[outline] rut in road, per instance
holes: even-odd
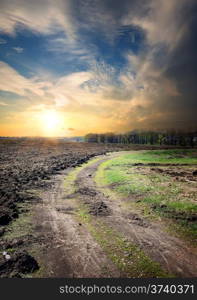
[[[121,273],[113,263],[108,258],[102,249],[97,243],[84,225],[80,223],[75,216],[75,212],[77,208],[75,201],[65,194],[65,189],[64,184],[66,173],[61,171],[61,174],[54,177],[55,182],[53,189],[45,191],[42,196],[43,201],[36,206],[34,216],[35,214],[35,228],[39,233],[40,235],[45,237],[44,246],[40,254],[38,259],[43,268],[41,277],[72,278],[77,278],[122,277]]]

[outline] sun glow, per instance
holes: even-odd
[[[46,136],[52,136],[59,135],[63,125],[63,119],[59,112],[58,112],[54,110],[45,110],[40,114],[39,119],[40,119],[42,128]]]

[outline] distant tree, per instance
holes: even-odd
[[[174,145],[187,146],[194,147],[197,143],[197,132],[179,132],[172,130],[159,132],[153,131],[141,131],[135,130],[122,134],[117,134],[110,132],[100,134],[92,133],[87,134],[84,139],[86,142],[101,143],[108,143],[131,144],[148,144],[153,145],[157,144],[162,145]]]

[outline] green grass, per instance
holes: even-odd
[[[86,206],[81,207],[78,211],[78,218],[81,222],[85,223],[88,229],[97,242],[99,243],[104,250],[106,254],[119,269],[128,277],[138,278],[157,277],[174,277],[174,276],[165,272],[158,263],[154,261],[150,258],[141,250],[135,245],[126,239],[113,229],[102,222],[89,215],[85,207]]]
[[[186,237],[193,241],[196,234],[197,234],[196,225],[188,220],[189,217],[197,214],[197,205],[195,202],[195,193],[190,193],[190,197],[184,197],[185,185],[181,182],[173,181],[171,177],[168,175],[151,172],[150,167],[146,167],[142,165],[138,166],[132,164],[141,163],[145,164],[152,163],[177,163],[190,165],[197,162],[197,158],[193,157],[197,152],[193,150],[158,150],[156,151],[138,151],[131,153],[122,155],[119,157],[112,159],[101,164],[95,176],[96,183],[109,195],[115,193],[126,198],[140,199],[141,203],[148,206],[154,213],[159,215],[159,216],[171,219],[180,226],[179,228],[184,227],[182,232],[185,232]],[[181,155],[184,157],[179,157]]]
[[[197,164],[197,150],[189,149],[184,150],[182,149],[179,149],[175,150],[156,150],[148,151],[144,153],[144,158],[155,162],[165,163],[169,163],[188,164]]]
[[[168,207],[178,212],[195,213],[197,212],[197,204],[186,202],[169,202]]]
[[[169,225],[171,226],[168,226],[168,231],[171,232],[178,237],[180,237],[184,239],[186,238],[192,245],[197,246],[196,240],[197,230],[197,224],[190,224],[188,227],[188,225],[184,220],[177,223],[174,222]]]
[[[149,155],[151,154],[152,155],[167,156],[165,155],[170,156],[176,158],[181,156],[182,158],[182,156],[193,157],[195,156],[197,159],[197,150],[195,149],[173,149],[171,150],[156,150],[146,151],[146,154]]]
[[[31,204],[27,203],[20,203],[19,208],[27,210],[26,212],[21,214],[18,218],[12,221],[7,227],[5,234],[3,235],[3,239],[10,241],[14,239],[17,239],[22,238],[27,235],[33,233],[33,229],[32,222],[31,218],[32,218],[31,208]]]
[[[125,154],[113,160],[113,164],[111,165],[125,165],[135,163],[167,163],[188,164],[197,164],[197,149],[193,150],[187,149],[189,150],[176,149],[178,150],[162,150],[142,151],[138,151],[131,153]]]

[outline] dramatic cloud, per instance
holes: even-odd
[[[89,131],[123,131],[135,128],[196,128],[196,96],[197,60],[196,56],[197,46],[197,23],[196,19],[197,5],[196,0],[174,0],[170,1],[160,0],[124,0],[120,1],[108,0],[44,0],[38,1],[9,0],[0,2],[0,45],[2,50],[0,60],[0,90],[7,93],[0,103],[3,110],[1,117],[14,114],[10,105],[6,106],[7,101],[14,101],[18,103],[17,114],[33,113],[50,109],[55,109],[65,116],[66,123],[65,128],[80,128],[81,135]]]
[[[15,93],[22,96],[26,95],[26,93],[30,92],[39,95],[39,96],[43,96],[43,91],[39,86],[39,81],[37,84],[36,80],[30,79],[28,79],[22,76],[16,71],[7,64],[3,62],[0,62],[0,78],[1,76],[0,85],[0,90]]]
[[[33,1],[17,0],[7,0],[5,1],[1,1],[0,22],[0,26],[1,30],[7,33],[12,34],[16,34],[16,31],[26,27],[36,32],[41,32],[47,34],[50,32],[56,32],[59,26],[66,28],[70,27],[69,23],[66,18],[66,14],[64,12],[67,6],[67,1],[63,1],[57,0],[56,2],[49,0],[43,0],[41,1],[37,0]]]

